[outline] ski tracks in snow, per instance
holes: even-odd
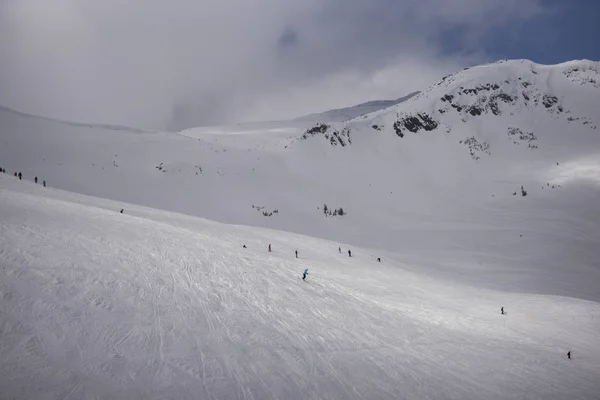
[[[517,398],[524,393],[541,393],[540,397],[591,399],[597,388],[598,320],[584,317],[598,314],[598,305],[561,298],[509,295],[447,285],[403,270],[400,264],[381,265],[356,257],[337,255],[337,245],[315,239],[277,232],[188,221],[185,229],[161,215],[161,222],[84,205],[0,192],[0,340],[0,385],[10,397],[85,398],[101,397],[124,398],[281,399],[384,399],[395,398],[502,399]],[[524,312],[506,304],[510,319],[496,315],[499,300],[508,298]],[[569,343],[576,358],[566,365],[557,353]],[[564,313],[574,317],[569,325],[578,331],[575,339],[559,320]],[[307,259],[293,259],[293,247],[302,248]],[[308,283],[301,280],[301,271],[309,267]],[[277,250],[268,254],[265,245],[272,242]],[[241,243],[253,244],[242,250]]]

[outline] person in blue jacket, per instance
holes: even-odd
[[[304,281],[308,273],[308,269],[309,268],[305,269],[303,273],[303,278],[302,278]]]

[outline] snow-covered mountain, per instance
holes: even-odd
[[[111,319],[120,310],[131,319],[134,314],[148,322],[142,330],[124,329],[122,336],[106,334],[101,343],[118,345],[118,337],[130,337],[141,351],[154,348],[142,374],[144,387],[152,375],[165,379],[164,333],[192,332],[212,321],[214,330],[205,332],[208,342],[235,349],[239,341],[223,341],[228,326],[240,337],[252,336],[258,314],[232,311],[254,309],[268,291],[276,296],[261,304],[271,313],[265,324],[286,319],[278,304],[298,302],[299,309],[324,310],[320,328],[337,332],[336,336],[320,336],[330,345],[324,353],[328,363],[320,363],[306,346],[278,354],[287,362],[275,362],[264,349],[293,332],[308,332],[310,325],[263,331],[270,339],[254,341],[258,354],[244,347],[238,353],[215,349],[210,359],[223,375],[191,372],[192,383],[202,376],[212,394],[218,385],[237,388],[235,394],[218,394],[217,398],[265,397],[259,392],[245,392],[244,380],[273,382],[269,379],[293,380],[298,389],[279,393],[279,397],[296,398],[307,388],[297,377],[307,377],[303,365],[324,379],[308,390],[313,398],[364,398],[370,389],[374,398],[433,398],[439,386],[425,390],[424,376],[439,376],[423,358],[412,360],[423,366],[412,376],[421,383],[406,392],[398,392],[415,366],[398,365],[421,332],[444,323],[435,309],[458,298],[449,319],[465,318],[465,332],[474,321],[463,307],[480,307],[477,321],[490,308],[500,309],[500,299],[512,299],[510,309],[525,307],[519,325],[534,313],[538,319],[495,347],[527,341],[541,346],[525,351],[540,372],[521,364],[510,377],[498,375],[472,359],[502,356],[484,345],[461,368],[448,358],[437,360],[454,378],[440,381],[455,388],[476,386],[478,391],[448,391],[447,398],[516,398],[533,393],[540,398],[563,398],[565,391],[544,388],[543,374],[565,376],[564,388],[580,387],[574,398],[592,398],[594,357],[586,358],[571,376],[559,366],[567,343],[552,340],[569,336],[555,325],[577,315],[576,332],[596,332],[573,339],[579,351],[597,354],[600,340],[592,321],[600,301],[600,117],[600,63],[585,60],[547,66],[524,60],[512,60],[466,69],[445,78],[402,103],[342,122],[297,120],[196,128],[176,133],[140,131],[126,128],[64,123],[0,109],[0,165],[10,174],[21,171],[26,181],[46,180],[46,190],[4,175],[0,181],[2,242],[0,246],[3,279],[12,277],[2,290],[22,299],[4,309],[2,318],[20,303],[19,316],[45,300],[36,293],[51,286],[22,272],[35,265],[32,271],[57,282],[82,283],[62,267],[54,273],[43,272],[52,265],[33,262],[40,231],[51,247],[38,253],[62,264],[94,269],[102,266],[93,282],[106,282],[106,273],[125,274],[130,265],[152,265],[151,270],[125,279],[119,290],[95,288],[79,308],[92,318],[97,310]],[[199,317],[189,328],[164,316],[154,303],[176,311],[181,298],[166,299],[172,288],[197,309],[216,307],[218,317]],[[277,275],[280,267],[294,277],[306,268],[331,269],[318,292],[287,292],[287,275]],[[357,319],[372,347],[392,354],[384,362],[360,345],[342,344],[344,334],[355,344],[358,326],[348,322],[355,311],[357,316],[373,313],[373,319]],[[263,253],[267,243],[308,254],[300,264]],[[406,336],[391,338],[414,322],[389,317],[398,313],[395,306],[428,320]],[[130,309],[89,310],[97,297],[127,299]],[[181,276],[171,276],[162,266],[197,268],[188,280],[212,286],[186,287]],[[484,320],[475,328],[481,344],[499,332],[493,321]],[[336,258],[338,245],[354,248],[360,262],[353,266]],[[65,346],[58,332],[38,346],[47,355]],[[387,371],[403,371],[391,377],[370,377],[365,358]],[[269,378],[248,372],[270,363],[282,372]],[[77,213],[71,234],[59,228],[72,208]],[[276,274],[273,281],[241,271],[260,265],[265,274]],[[225,226],[139,206],[186,214],[236,226]],[[461,354],[471,339],[449,345],[449,354]],[[529,376],[534,386],[510,385],[516,377]],[[481,386],[472,366],[491,373]],[[54,188],[111,200],[101,200],[55,192]],[[77,237],[86,237],[87,250],[74,250]],[[180,348],[186,355],[193,343],[187,333]],[[241,242],[254,243],[248,255],[238,253]],[[134,377],[121,393],[136,395]],[[26,276],[32,287],[20,286],[13,276]],[[231,367],[236,356],[244,363],[243,372]],[[445,333],[427,342],[430,347],[450,336]],[[157,321],[173,327],[171,331],[149,326]],[[503,364],[508,370],[517,357],[508,355]],[[326,306],[302,298],[319,295]],[[184,373],[193,359],[181,356]],[[14,354],[28,360],[25,345]],[[233,288],[244,292],[227,303]],[[119,209],[136,221],[122,222]],[[155,274],[145,283],[139,281],[146,272]],[[178,383],[182,377],[173,368],[170,373]],[[112,370],[119,362],[100,362]],[[332,363],[328,357],[342,357],[344,362]],[[7,359],[6,347],[0,349],[0,359]],[[89,363],[92,373],[98,373],[97,363]],[[51,313],[45,324],[59,320]],[[329,364],[332,375],[322,375]],[[349,390],[364,375],[361,385]],[[335,283],[344,270],[343,283]],[[349,367],[360,361],[357,371]],[[81,329],[97,331],[84,324]]]
[[[598,62],[576,61],[547,67],[519,59],[471,68],[448,77],[401,104],[340,124],[333,123],[308,129],[300,123],[275,123],[190,129],[179,133],[126,131],[97,126],[83,126],[32,118],[0,109],[0,163],[10,172],[21,171],[29,181],[36,175],[56,188],[213,219],[221,222],[268,227],[395,252],[435,274],[445,274],[448,266],[428,256],[440,253],[448,254],[448,263],[459,263],[466,271],[460,278],[504,288],[508,283],[516,289],[597,299],[598,258],[597,245],[600,236],[598,195],[600,139],[598,108],[600,98]],[[489,279],[496,267],[507,263],[521,274],[519,280]],[[346,216],[327,216],[322,212],[325,204],[332,210],[343,208]],[[532,264],[555,270],[559,275],[539,275]],[[543,227],[544,236],[527,234]],[[509,251],[513,256],[508,260],[502,258]],[[572,264],[575,248],[578,263]],[[522,185],[528,196],[521,196]]]

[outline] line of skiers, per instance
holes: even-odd
[[[308,269],[305,269],[303,273],[302,279],[305,280],[307,275],[308,275]],[[295,258],[299,259],[299,255],[298,250],[295,250]],[[272,252],[272,248],[271,244],[268,244],[268,252]],[[348,256],[352,258],[352,254],[351,250],[348,250]],[[340,253],[342,252],[341,247],[338,247],[338,252]],[[381,262],[381,258],[379,256],[377,259],[377,262]],[[245,244],[241,247],[246,248],[247,248],[247,246]]]
[[[20,172],[14,172],[14,177],[18,177],[19,180],[22,180],[23,174]],[[0,168],[0,173],[6,173],[6,169],[4,168]],[[34,181],[37,185],[38,181],[38,177],[37,176],[34,179]],[[46,181],[44,179],[43,183],[43,186],[46,187]]]

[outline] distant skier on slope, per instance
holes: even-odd
[[[341,247],[338,248],[339,253],[341,253]]]
[[[381,258],[378,257],[377,260],[379,262],[381,262]]]
[[[571,353],[572,352],[568,351],[567,356],[570,360],[571,358]]]
[[[271,252],[271,244],[269,244],[268,247],[268,251]]]
[[[43,184],[43,186],[46,187],[46,182],[44,179]]]
[[[351,250],[348,250],[348,253],[349,257],[352,257],[351,252]]]
[[[501,307],[501,314],[504,315],[505,314],[504,307]]]
[[[22,180],[22,174],[20,171],[18,174],[19,180]]]
[[[298,257],[298,252],[299,251],[295,250],[295,255],[297,259]]]
[[[305,280],[308,273],[308,268],[304,270],[302,279]]]

